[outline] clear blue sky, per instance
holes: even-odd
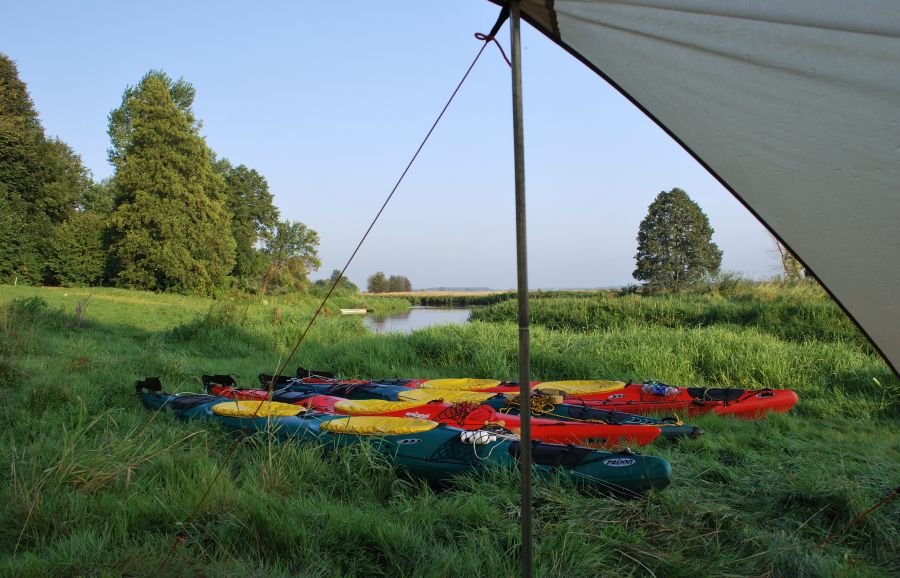
[[[321,234],[322,277],[343,264],[480,45],[472,33],[489,31],[499,9],[485,0],[306,3],[168,2],[0,2],[0,50],[16,61],[47,131],[73,146],[96,179],[109,176],[107,114],[120,103],[123,90],[155,67],[196,87],[195,113],[203,122],[202,133],[219,156],[259,170],[267,179],[283,218],[303,221]],[[530,287],[535,288],[598,287],[632,283],[637,228],[655,194],[673,187],[683,188],[703,207],[715,229],[714,240],[724,252],[723,269],[763,278],[777,272],[772,243],[761,225],[693,159],[600,78],[527,25],[523,31]],[[409,276],[415,287],[456,286],[515,287],[515,262],[509,69],[492,46],[483,57],[347,274],[358,285],[375,271]],[[508,47],[508,28],[499,37]]]

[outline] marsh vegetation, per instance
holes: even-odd
[[[330,454],[315,445],[270,444],[264,438],[243,442],[219,479],[213,482],[232,438],[203,424],[183,423],[144,411],[133,395],[133,381],[156,374],[169,390],[199,391],[202,373],[232,373],[249,385],[260,371],[271,372],[293,344],[317,304],[315,297],[217,300],[113,289],[84,290],[1,286],[0,295],[0,400],[3,428],[0,576],[154,576],[178,535],[184,536],[163,574],[174,576],[512,576],[518,573],[518,477],[513,471],[459,481],[439,489],[395,473],[384,460],[364,447]],[[535,492],[536,566],[539,576],[886,576],[898,574],[898,503],[890,503],[844,531],[843,526],[894,488],[900,476],[900,436],[897,432],[900,383],[835,306],[814,289],[759,285],[674,297],[592,295],[536,298],[533,304],[533,367],[536,378],[654,378],[669,383],[794,388],[802,400],[792,413],[757,422],[703,416],[694,420],[707,434],[675,445],[656,441],[645,449],[672,462],[675,478],[670,488],[635,501],[583,492],[557,480],[538,480]],[[360,297],[340,297],[326,309],[291,365],[333,370],[349,377],[516,377],[516,344],[513,303],[501,302],[479,311],[471,323],[422,329],[409,334],[373,335],[356,316],[341,316],[336,309],[357,306]],[[408,301],[364,297],[367,307],[382,311],[404,309]],[[189,526],[182,525],[210,483],[213,491]]]

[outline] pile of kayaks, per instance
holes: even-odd
[[[313,372],[299,368],[296,377],[260,375],[260,388],[240,388],[231,375],[203,375],[206,392],[197,394],[165,394],[157,377],[138,381],[135,387],[142,402],[149,410],[165,410],[185,419],[203,419],[244,434],[270,432],[282,439],[301,442],[311,440],[335,447],[368,441],[398,467],[426,480],[441,481],[462,473],[483,471],[490,467],[517,468],[521,452],[519,436],[521,399],[518,384],[484,379],[448,379],[342,380],[327,372]],[[757,419],[769,412],[787,412],[798,400],[796,393],[788,390],[677,388],[656,382],[632,383],[593,380],[531,383],[532,461],[537,473],[561,474],[578,483],[631,492],[665,488],[671,480],[671,465],[662,458],[633,453],[628,447],[645,445],[659,437],[671,439],[700,436],[703,430],[672,417],[654,417],[640,414],[676,411],[691,415],[708,412]]]

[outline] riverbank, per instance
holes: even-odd
[[[226,457],[231,437],[201,424],[181,423],[143,411],[132,393],[133,380],[157,374],[169,390],[199,391],[201,373],[232,373],[249,385],[260,371],[270,372],[292,347],[318,301],[305,297],[268,303],[202,299],[105,289],[70,290],[0,286],[0,399],[4,424],[0,576],[153,575],[178,535],[184,536],[165,573],[176,576],[504,576],[518,573],[517,474],[499,472],[485,479],[463,478],[446,488],[433,488],[394,472],[384,461],[363,449],[328,455],[316,446],[241,444],[188,529],[182,525]],[[841,532],[854,517],[886,495],[900,477],[900,435],[896,429],[900,383],[877,357],[852,339],[829,338],[830,332],[800,340],[724,314],[700,326],[672,322],[673,311],[644,301],[610,306],[635,322],[593,323],[612,314],[589,313],[572,303],[553,305],[534,322],[532,363],[536,379],[595,377],[660,380],[681,385],[788,387],[798,390],[802,401],[791,414],[756,423],[705,416],[695,420],[707,434],[678,444],[655,443],[643,449],[673,463],[674,483],[664,491],[629,501],[577,490],[556,480],[536,481],[536,562],[538,576],[650,575],[888,576],[896,574],[897,501]],[[291,363],[357,377],[516,377],[517,327],[504,319],[418,330],[409,335],[372,335],[357,316],[342,316],[329,306]],[[779,312],[784,325],[800,327],[792,308]]]

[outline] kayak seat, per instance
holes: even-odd
[[[284,391],[279,392],[273,392],[272,400],[278,402],[290,404],[293,404],[309,396],[310,394],[304,392]]]
[[[277,402],[273,402],[254,400],[243,400],[241,401],[228,401],[212,406],[212,412],[217,415],[229,417],[251,418],[260,417],[295,416],[307,410],[301,406],[288,404]]]
[[[222,399],[221,397],[217,396],[202,394],[192,394],[177,397],[172,400],[169,404],[172,409],[177,410],[186,410],[201,405],[205,404],[218,399]]]
[[[420,407],[424,403],[417,401],[390,401],[378,399],[367,399],[363,400],[342,400],[335,403],[334,407],[337,412],[353,415],[376,414],[403,410],[415,407]]]
[[[532,442],[532,460],[534,464],[552,466],[573,467],[577,465],[588,455],[595,451],[589,448],[571,445],[546,444],[539,442]],[[515,459],[520,459],[521,449],[521,442],[515,441],[510,443],[508,451]]]
[[[581,421],[598,420],[613,425],[621,423],[625,415],[620,412],[605,410],[579,405],[570,405],[566,404],[564,412],[565,416]]]
[[[435,421],[411,418],[382,416],[354,416],[343,418],[338,418],[322,422],[320,427],[323,431],[340,434],[371,435],[398,435],[424,432],[436,428],[439,424]]]
[[[421,384],[419,388],[426,389],[435,389],[465,391],[478,391],[492,388],[501,385],[501,381],[492,379],[462,378],[445,378],[426,381]]]
[[[727,403],[739,399],[747,390],[734,388],[689,388],[685,389],[689,395],[696,400],[709,401],[721,401]]]
[[[402,401],[417,401],[420,405],[433,401],[443,401],[449,403],[469,402],[480,403],[497,396],[499,394],[470,391],[449,390],[429,389],[411,389],[408,391],[404,391],[398,394],[398,399]]]
[[[542,382],[536,386],[538,390],[545,393],[549,390],[554,390],[560,392],[565,395],[573,396],[603,393],[621,390],[625,388],[625,382],[605,380],[567,380],[565,381]]]

